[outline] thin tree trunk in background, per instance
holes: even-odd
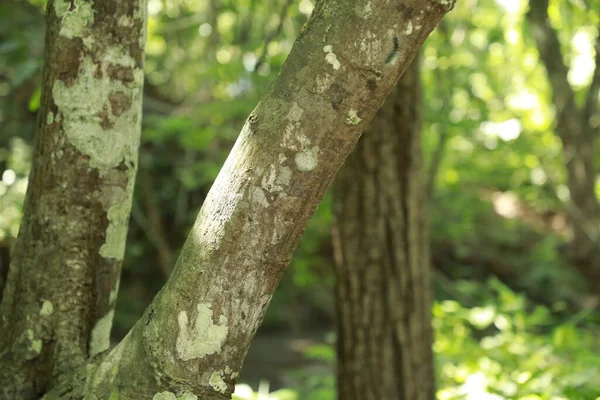
[[[144,0],[112,0],[80,1],[50,0],[47,6],[47,28],[41,103],[38,117],[33,161],[19,234],[13,254],[0,312],[0,399],[36,399],[65,374],[82,365],[91,357],[107,349],[124,251],[137,162],[141,122],[141,105],[146,12]]]
[[[338,398],[345,400],[431,400],[435,399],[432,341],[429,256],[421,147],[421,93],[418,60],[415,60],[404,74],[368,127],[339,173],[334,186],[334,208],[335,222],[334,241],[336,260],[336,298],[338,343]]]
[[[429,167],[425,176],[425,199],[429,202],[434,194],[439,172],[445,153],[449,136],[448,119],[440,124],[438,139],[437,143],[431,155]],[[434,74],[435,80],[437,81],[435,93],[440,96],[443,104],[439,113],[445,117],[449,116],[452,109],[452,103],[453,85],[449,80],[453,75],[455,69],[451,64],[444,72],[438,68],[435,69]],[[443,39],[441,49],[439,49],[441,54],[450,54],[453,47],[450,40],[450,35],[446,21],[442,20],[437,29],[440,33]]]
[[[596,53],[596,70],[583,107],[576,105],[575,94],[568,81],[568,69],[564,62],[557,33],[551,26],[548,14],[548,0],[530,0],[530,9],[527,15],[540,56],[546,70],[552,93],[552,98],[556,112],[556,132],[562,142],[570,198],[566,209],[573,232],[569,245],[569,257],[591,284],[596,291],[600,288],[600,205],[595,193],[597,174],[595,163],[597,138],[599,133],[597,119],[598,114],[597,103],[600,87],[600,74],[599,69],[600,53]],[[596,44],[596,49],[600,51],[600,34]]]
[[[158,258],[157,262],[161,272],[165,280],[170,276],[173,268],[173,253],[162,222],[157,197],[158,195],[152,184],[152,177],[149,170],[142,166],[138,172],[138,177],[142,193],[143,200],[145,204],[146,217],[143,229],[150,241],[156,248]]]
[[[362,132],[432,30],[454,5],[452,1],[412,0],[378,1],[321,0],[317,4],[310,19],[301,32],[279,75],[250,116],[207,197],[169,280],[125,339],[110,351],[103,354],[45,398],[60,398],[63,390],[69,390],[72,398],[82,398],[90,393],[99,398],[150,399],[172,399],[178,396],[208,400],[229,398],[246,353],[285,268],[310,217],[325,193],[330,183]]]

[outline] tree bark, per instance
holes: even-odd
[[[435,399],[430,294],[430,270],[421,144],[421,97],[419,64],[417,58],[402,77],[370,124],[338,175],[334,187],[334,212],[335,218],[334,241],[336,261],[336,286],[335,291],[337,316],[338,398],[346,400],[431,400]]]
[[[169,280],[125,339],[113,349],[96,357],[88,364],[62,379],[44,398],[153,399],[223,399],[229,397],[251,340],[263,318],[266,308],[307,222],[337,171],[369,121],[433,28],[454,5],[454,1],[412,0],[377,1],[322,0],[317,4],[310,20],[300,34],[279,76],[247,121],[232,151],[209,193]]]
[[[597,114],[597,103],[600,80],[598,65],[600,55],[596,54],[596,70],[583,107],[576,105],[575,94],[567,79],[568,69],[564,62],[557,33],[550,24],[548,16],[548,0],[530,0],[530,9],[527,15],[540,56],[545,67],[552,92],[552,98],[556,112],[556,132],[563,144],[563,152],[567,174],[567,185],[570,195],[567,211],[573,233],[570,243],[569,257],[598,291],[600,279],[600,204],[596,197],[594,188],[597,174],[595,163],[595,150],[598,133],[598,126],[593,117]],[[600,34],[595,48],[600,49]]]
[[[52,387],[60,377],[85,363],[88,358],[107,349],[123,257],[137,161],[141,122],[141,105],[146,11],[144,0],[108,1],[50,0],[47,6],[47,27],[42,97],[38,117],[33,163],[20,231],[13,254],[0,312],[0,399],[34,399]]]
[[[99,398],[172,398],[176,395],[213,399],[228,399],[247,350],[286,265],[308,220],[324,194],[328,185],[365,127],[416,53],[424,40],[454,3],[433,1],[351,2],[338,0],[318,2],[309,23],[304,28],[274,84],[248,119],[231,153],[208,195],[169,281],[125,339],[110,352],[98,358],[86,372],[89,384],[86,388],[71,381],[71,398],[81,397],[90,390]],[[60,398],[58,389],[47,398]]]

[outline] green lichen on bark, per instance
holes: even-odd
[[[81,37],[84,35],[86,27],[88,27],[94,22],[94,16],[93,1],[89,0],[75,0],[71,1],[59,0],[55,0],[54,5],[54,9],[57,17],[61,18],[61,22],[60,35],[71,39],[77,37]]]
[[[216,391],[220,393],[226,393],[227,389],[227,385],[223,379],[223,378],[220,372],[214,372],[211,376],[209,380],[209,385]]]
[[[42,340],[37,337],[33,329],[27,329],[27,338],[29,342],[28,349],[35,354],[39,354],[41,352],[42,348]]]
[[[59,79],[53,84],[52,95],[55,103],[63,116],[63,129],[70,142],[79,150],[90,157],[90,165],[103,171],[117,166],[122,162],[135,162],[139,140],[139,107],[130,106],[127,110],[117,109],[108,97],[114,93],[121,92],[128,96],[131,104],[140,105],[140,90],[143,79],[143,71],[133,68],[134,60],[125,55],[118,58],[112,58],[111,63],[97,64],[87,55],[81,64],[79,73],[74,82],[68,85]],[[121,82],[110,77],[107,70],[111,64],[132,69],[133,81],[126,86]]]
[[[44,317],[52,315],[53,311],[54,313],[54,308],[52,303],[49,301],[45,300],[42,305],[41,309],[40,310],[40,316]]]
[[[90,358],[108,349],[110,345],[110,331],[111,331],[114,314],[114,309],[109,311],[106,315],[100,318],[92,330],[91,335],[89,351]]]
[[[179,331],[176,346],[177,352],[180,358],[185,361],[195,358],[203,357],[207,355],[216,353],[220,351],[221,347],[227,336],[228,330],[227,323],[227,319],[224,315],[219,316],[217,324],[213,323],[213,313],[210,304],[205,304],[199,303],[196,309],[197,313],[193,327],[189,325],[189,319],[186,311],[181,311],[178,317]]]
[[[90,165],[99,170],[101,175],[105,175],[112,169],[122,165],[126,166],[128,185],[124,190],[112,190],[108,188],[104,191],[109,223],[106,233],[106,240],[99,253],[104,257],[118,259],[123,258],[137,158],[137,150],[139,146],[141,90],[143,82],[143,71],[135,66],[135,60],[116,45],[105,48],[103,62],[98,64],[87,55],[81,63],[79,73],[75,79],[68,84],[60,80],[55,81],[52,91],[53,99],[63,117],[62,128],[69,141],[82,153],[90,157]],[[126,80],[113,79],[117,68]]]

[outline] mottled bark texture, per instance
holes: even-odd
[[[228,399],[251,340],[261,322],[272,295],[306,224],[334,176],[374,114],[433,28],[453,5],[453,1],[393,0],[330,0],[318,2],[310,20],[301,32],[280,74],[246,122],[232,151],[209,193],[169,280],[126,338],[112,350],[98,357],[80,377],[87,377],[87,386],[80,385],[77,378],[64,384],[71,398],[82,397],[91,392],[98,398],[141,399],[171,399],[175,398]],[[46,398],[59,398],[61,391],[57,389]]]
[[[600,88],[600,34],[596,46],[596,68],[592,83],[589,89],[583,106],[578,106],[575,99],[575,94],[568,81],[568,69],[564,62],[557,33],[550,24],[548,16],[548,0],[531,0],[528,18],[541,60],[546,69],[556,114],[556,124],[555,129],[562,142],[567,174],[567,186],[571,195],[567,211],[573,232],[570,242],[569,258],[588,279],[595,290],[600,289],[600,204],[596,197],[594,188],[597,174],[595,162],[600,113],[597,106]]]
[[[339,173],[334,185],[334,243],[336,263],[337,356],[338,398],[346,400],[431,400],[435,399],[432,340],[429,257],[421,148],[421,93],[418,59],[406,71],[364,133]]]
[[[0,399],[36,399],[72,370],[85,364],[90,357],[107,349],[125,243],[135,175],[140,134],[146,7],[144,0],[50,0],[47,6],[47,28],[42,93],[35,140],[33,164],[24,207],[24,216],[14,251],[0,312]]]

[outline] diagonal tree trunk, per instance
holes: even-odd
[[[334,186],[334,212],[335,218],[334,243],[336,259],[336,298],[338,345],[338,398],[346,400],[431,400],[435,399],[432,341],[429,256],[421,145],[421,92],[418,60],[416,59],[402,77],[368,127],[339,173]]]
[[[38,119],[33,162],[20,232],[13,254],[0,313],[0,399],[34,399],[55,383],[58,377],[85,363],[89,357],[107,349],[123,257],[136,168],[140,133],[146,8],[144,0],[126,0],[120,1],[50,0],[47,6],[47,28],[42,97]]]
[[[597,138],[599,133],[597,104],[600,88],[600,34],[596,44],[596,70],[583,107],[576,105],[575,94],[568,81],[568,69],[564,62],[557,33],[550,24],[548,16],[548,0],[530,0],[530,9],[527,15],[540,56],[547,73],[552,93],[552,98],[556,112],[556,132],[563,144],[563,152],[567,174],[567,185],[570,195],[567,211],[573,233],[570,243],[569,257],[597,290],[600,279],[600,205],[595,194],[595,185],[597,174],[595,163]]]
[[[116,399],[221,399],[228,398],[248,348],[286,265],[307,222],[337,171],[371,118],[433,28],[454,5],[453,1],[415,0],[375,1],[353,0],[320,0],[297,41],[278,78],[248,119],[232,151],[209,193],[169,280],[125,339],[113,349],[89,360],[88,364],[69,374],[58,374],[58,383],[43,397],[47,399]],[[106,90],[94,84],[113,69],[99,70],[85,57],[79,72],[87,78],[83,82],[98,90]],[[97,18],[113,1],[86,2],[74,0],[75,8],[64,12],[88,10],[85,15]],[[98,147],[88,158],[93,169],[79,173],[86,179],[96,173],[102,178],[113,165],[98,161]],[[75,136],[88,146],[95,139],[96,126],[83,125]],[[38,162],[47,162],[49,145],[43,143],[44,129],[37,133],[42,136]],[[97,23],[72,24],[70,19],[62,19],[75,34]],[[24,242],[37,231],[26,224],[22,233]],[[8,302],[6,315],[21,312],[18,304]],[[121,138],[120,144],[130,152],[134,143]],[[119,52],[106,54],[106,60],[120,60]],[[71,111],[79,108],[61,102],[58,108]],[[51,189],[45,186],[37,195],[36,202]],[[79,124],[81,119],[69,120],[65,114],[60,120]],[[121,218],[128,213],[124,205],[117,214]],[[83,223],[77,215],[71,220],[74,225]],[[124,240],[112,241],[108,243],[123,246]],[[75,98],[84,104],[85,94]],[[128,74],[117,73],[117,77],[128,78]],[[55,46],[50,35],[48,48]],[[100,123],[105,122],[100,107]],[[100,256],[104,255],[102,246],[97,251]],[[138,48],[132,43],[126,50]],[[111,246],[111,256],[117,251]],[[43,208],[41,215],[49,215]]]

